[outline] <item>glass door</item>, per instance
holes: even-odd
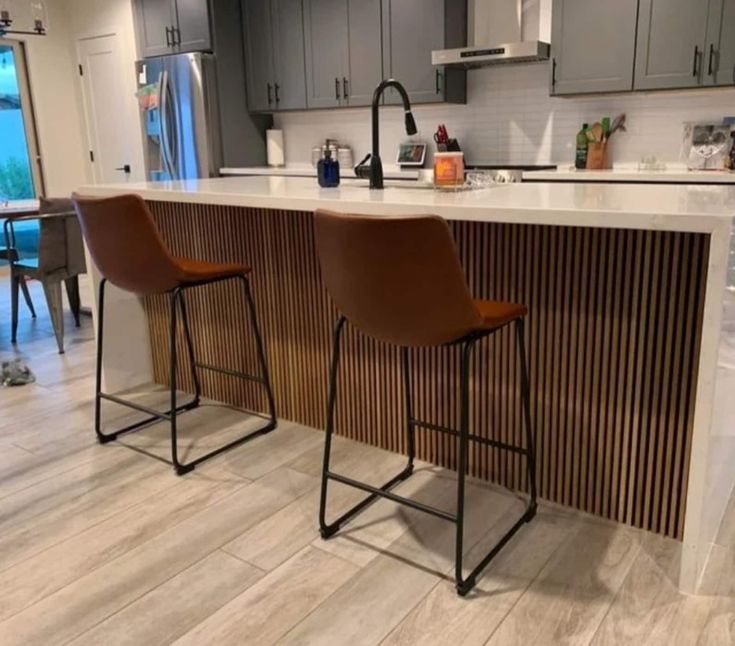
[[[23,46],[21,42],[0,38],[0,207],[9,202],[32,200],[43,193],[43,186],[34,117],[31,101],[28,77]]]

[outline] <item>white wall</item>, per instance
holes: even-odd
[[[69,34],[69,16],[65,0],[48,0],[47,5],[51,29],[46,37],[30,36],[25,38],[31,88],[47,195],[52,196],[68,195],[87,179],[86,147],[79,113],[75,79],[76,65],[70,45]]]
[[[70,27],[69,32],[70,44],[76,57],[78,39],[115,33],[119,36],[124,74],[120,81],[123,85],[126,100],[114,117],[126,134],[125,140],[129,146],[127,158],[133,169],[129,180],[145,179],[139,111],[134,94],[137,89],[135,73],[135,62],[138,58],[133,11],[131,0],[54,0],[66,3],[70,9],[69,14]],[[83,115],[81,92],[78,91],[78,112]],[[78,82],[75,87],[80,87]]]
[[[43,37],[33,36],[25,37],[30,79],[47,195],[54,196],[69,195],[81,185],[92,181],[88,153],[89,148],[83,117],[81,93],[77,67],[78,62],[76,44],[78,38],[112,32],[120,34],[124,61],[123,65],[130,72],[122,79],[129,101],[120,107],[120,113],[114,116],[127,133],[131,148],[129,157],[139,179],[144,177],[139,119],[134,93],[136,89],[134,63],[137,57],[131,0],[45,0],[49,13],[49,34]]]
[[[414,112],[421,137],[433,144],[432,135],[438,123],[445,123],[451,136],[458,137],[469,161],[505,164],[573,163],[574,136],[584,121],[590,122],[625,111],[628,117],[628,131],[610,141],[613,162],[637,162],[644,156],[653,155],[668,162],[679,161],[683,122],[693,120],[719,120],[726,115],[735,115],[735,89],[695,90],[567,98],[549,97],[549,63],[538,63],[481,68],[468,72],[468,105],[448,105],[417,107]],[[284,128],[287,163],[309,163],[311,147],[331,136],[352,146],[356,159],[370,150],[370,117],[368,109],[284,113],[276,116],[276,127]],[[381,151],[384,162],[393,161],[398,143],[405,139],[402,110],[398,108],[381,108]]]

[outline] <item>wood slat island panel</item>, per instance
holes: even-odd
[[[694,394],[709,243],[707,234],[452,221],[451,225],[472,292],[478,297],[518,301],[529,306],[527,330],[533,414],[536,429],[540,495],[545,499],[681,539],[694,408]],[[336,313],[319,279],[311,213],[152,201],[148,203],[173,253],[214,260],[247,262],[253,266],[252,286],[265,339],[280,417],[323,429],[331,335]],[[404,402],[397,349],[378,344],[347,328],[340,380],[337,433],[395,451],[405,452]],[[476,434],[522,444],[516,352],[510,330],[477,345],[472,379],[472,421]],[[195,342],[203,361],[252,370],[255,365],[253,346],[236,283],[188,292]],[[412,352],[416,415],[431,422],[457,426],[457,349],[445,348]],[[472,446],[470,473],[516,489],[525,489],[525,466],[520,457],[481,446]],[[258,387],[223,376],[203,373],[204,395],[236,405],[263,410],[265,403]],[[156,380],[166,383],[168,304],[157,296],[147,301]],[[447,467],[454,466],[455,440],[444,435],[419,429],[417,443],[419,457]],[[186,363],[179,378],[189,387]]]

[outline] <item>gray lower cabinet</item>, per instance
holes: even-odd
[[[383,66],[386,77],[397,78],[406,88],[412,103],[466,102],[466,74],[465,70],[434,68],[431,63],[432,50],[459,47],[466,45],[467,3],[459,0],[383,0]],[[386,97],[387,102],[394,103],[400,101],[397,93],[391,90]]]
[[[639,90],[695,87],[701,85],[706,66],[706,38],[709,0],[640,0],[634,88]]]
[[[349,71],[349,37],[348,4],[347,0],[304,0],[304,17],[307,106],[311,108],[337,107],[343,104],[343,79],[346,79]]]
[[[703,84],[713,86],[728,86],[735,85],[735,0],[710,0],[708,25],[707,32],[706,60],[703,72]]]
[[[638,8],[638,0],[555,0],[553,4],[552,19],[552,94],[557,95],[597,92],[615,92],[632,90]],[[601,28],[590,28],[600,24]]]

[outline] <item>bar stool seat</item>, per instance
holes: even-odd
[[[244,263],[227,263],[173,256],[163,241],[144,201],[138,195],[125,195],[102,199],[86,198],[74,194],[73,201],[89,251],[102,277],[99,286],[97,329],[97,353],[95,407],[95,431],[99,442],[103,444],[117,439],[122,434],[139,430],[156,421],[169,421],[171,437],[171,463],[179,476],[189,472],[198,464],[246,441],[276,428],[277,422],[275,403],[262,341],[248,279],[252,267]],[[105,286],[108,281],[122,289],[140,295],[166,294],[169,298],[170,316],[169,347],[170,371],[169,380],[170,410],[161,412],[101,390],[105,300]],[[184,464],[178,459],[177,418],[179,414],[196,408],[200,405],[201,389],[199,373],[204,370],[259,383],[264,387],[269,413],[264,425]],[[187,290],[229,280],[238,281],[242,286],[254,340],[260,374],[255,375],[198,361],[191,335],[184,294]],[[177,326],[180,315],[195,393],[191,400],[183,404],[177,404]],[[146,419],[111,432],[103,432],[101,422],[101,400],[108,401],[149,414]]]
[[[180,281],[183,284],[188,284],[219,279],[233,278],[242,275],[251,273],[252,268],[245,264],[219,263],[212,262],[189,258],[173,256],[175,263],[179,266],[182,275]]]
[[[482,330],[490,330],[502,327],[507,324],[516,320],[522,318],[528,314],[528,310],[526,306],[520,304],[497,301],[473,299],[472,303],[477,310],[483,322]]]
[[[466,283],[449,227],[445,221],[435,216],[380,217],[337,213],[319,210],[315,216],[317,248],[324,283],[340,314],[334,330],[332,360],[329,379],[326,433],[319,514],[321,538],[328,539],[380,497],[386,498],[456,524],[455,578],[457,593],[464,596],[473,588],[480,573],[522,526],[535,517],[537,505],[534,438],[530,419],[530,396],[524,338],[524,319],[528,309],[522,304],[473,298]],[[405,397],[407,462],[404,469],[379,487],[330,469],[331,442],[334,431],[341,335],[347,322],[357,331],[378,341],[399,347]],[[472,570],[465,577],[463,563],[465,483],[470,441],[526,457],[529,495],[527,508]],[[513,323],[519,355],[522,414],[525,431],[525,447],[482,436],[470,429],[470,361],[474,344]],[[410,354],[413,348],[427,348],[441,346],[460,346],[459,387],[460,416],[458,428],[451,428],[415,417],[413,410]],[[395,493],[393,488],[412,475],[416,456],[415,431],[418,427],[447,434],[457,440],[457,494],[455,511],[448,511]],[[327,493],[330,480],[367,492],[367,496],[331,522],[327,521]]]

